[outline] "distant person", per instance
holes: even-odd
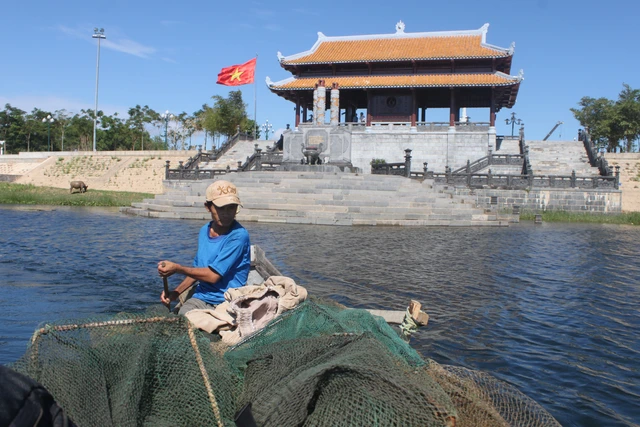
[[[206,189],[205,209],[210,213],[212,220],[200,229],[196,256],[191,267],[185,266],[166,260],[159,262],[157,268],[160,276],[165,277],[178,273],[186,276],[177,288],[166,295],[164,291],[160,294],[162,303],[168,305],[197,282],[195,293],[180,307],[179,314],[183,315],[194,309],[211,309],[225,301],[224,293],[231,288],[238,288],[246,284],[250,268],[250,241],[248,231],[234,219],[241,205],[236,186],[229,181],[217,180]]]
[[[364,114],[361,111],[360,116],[360,123],[364,124],[366,123],[366,119]]]
[[[281,134],[277,142],[276,146],[278,150],[282,151],[283,149],[284,134]]]

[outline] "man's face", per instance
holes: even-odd
[[[211,213],[212,219],[217,226],[224,227],[229,227],[234,220],[237,212],[238,206],[237,204],[230,204],[222,207],[218,207],[212,204],[209,210]]]

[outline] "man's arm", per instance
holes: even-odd
[[[208,267],[188,267],[165,260],[158,263],[158,271],[161,277],[168,277],[176,273],[182,274],[186,276],[184,280],[172,291],[166,296],[163,291],[161,295],[161,301],[166,304],[177,299],[181,293],[188,289],[197,281],[202,281],[210,283],[215,283],[222,278],[220,275],[216,273]]]

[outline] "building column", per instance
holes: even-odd
[[[295,117],[295,128],[298,128],[300,121],[300,102],[299,97],[296,101],[296,105],[295,112],[296,110]]]
[[[495,97],[495,88],[492,88],[491,93],[490,115],[489,121],[490,123],[490,127],[495,127],[496,114]]]
[[[338,126],[340,117],[339,102],[339,87],[338,83],[334,82],[331,89],[330,96],[331,109],[330,112],[330,122],[331,126]]]
[[[415,89],[411,89],[412,97],[412,104],[411,125],[411,130],[416,132],[417,128],[417,123],[416,125],[417,117],[417,108],[416,93]]]
[[[307,120],[307,110],[306,106],[303,106],[302,109],[302,113],[303,121],[306,122]]]
[[[427,111],[426,107],[423,106],[422,108],[421,117],[421,122],[426,122],[426,109]]]
[[[371,91],[367,90],[367,107],[366,126],[367,128],[371,126],[372,117],[371,112]]]
[[[496,115],[495,88],[492,88],[491,92],[490,113],[489,123],[488,138],[488,156],[494,151],[494,146],[497,152],[498,147],[497,143],[495,123],[496,119]]]
[[[311,123],[315,124],[317,120],[317,114],[318,116],[317,108],[318,102],[317,104],[318,92],[318,83],[316,83],[315,86],[313,93],[313,105],[312,118]]]
[[[314,117],[314,125],[324,125],[325,121],[326,103],[326,89],[324,80],[319,80],[317,88],[316,110],[316,114]]]
[[[455,99],[455,91],[454,89],[450,89],[450,103],[449,126],[451,127],[455,127],[455,119],[456,111],[455,104],[456,106]]]

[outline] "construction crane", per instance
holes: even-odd
[[[558,127],[559,126],[563,124],[563,122],[562,121],[558,121],[545,137],[544,136],[543,141],[546,141]]]

